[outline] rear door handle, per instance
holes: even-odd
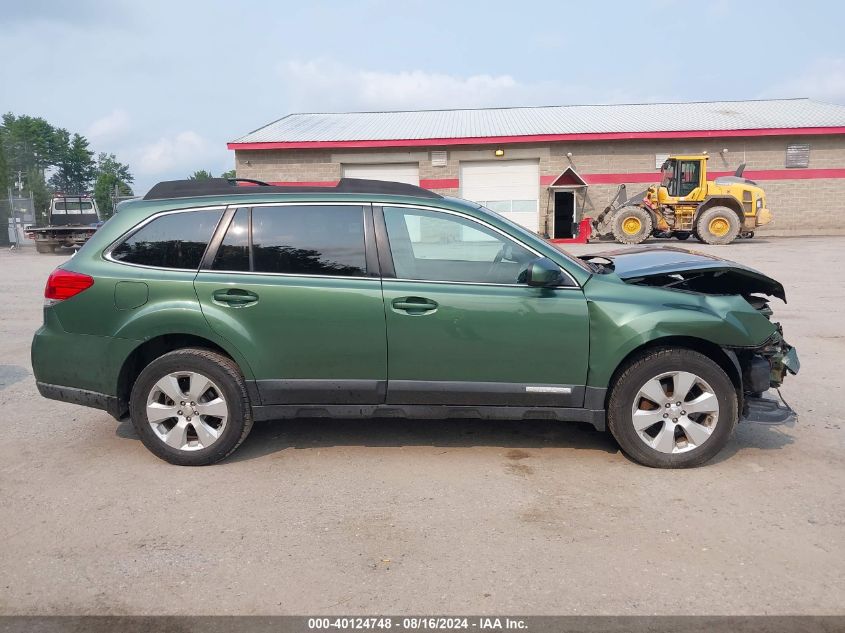
[[[393,300],[391,304],[394,310],[406,312],[410,314],[421,314],[434,311],[438,308],[437,302],[426,298],[418,297],[402,297]]]
[[[223,304],[229,307],[241,307],[253,304],[258,301],[258,295],[250,291],[237,288],[217,289],[212,294],[213,300],[218,303]]]

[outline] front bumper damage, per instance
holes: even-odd
[[[800,368],[800,363],[796,349],[783,339],[781,327],[778,323],[776,332],[761,347],[750,350],[735,350],[742,370],[743,398],[741,421],[745,421],[768,425],[793,424],[797,419],[797,414],[785,403],[764,395],[770,388],[779,389],[787,373],[796,375]]]
[[[757,397],[751,396],[746,396],[744,400],[743,414],[739,421],[744,422],[750,422],[765,425],[783,425],[790,426],[794,425],[797,420],[797,415],[795,411],[776,400],[768,397],[762,396]]]

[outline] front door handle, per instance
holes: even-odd
[[[218,289],[212,293],[213,300],[218,303],[231,307],[242,307],[256,303],[258,300],[258,295],[250,291],[237,288]]]
[[[421,314],[433,312],[438,308],[437,302],[426,298],[418,297],[402,297],[394,299],[391,303],[394,310],[406,312],[410,314]]]

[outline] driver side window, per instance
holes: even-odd
[[[397,278],[415,280],[507,284],[518,283],[519,275],[536,256],[521,245],[475,221],[451,214],[412,208],[384,207],[383,211]]]

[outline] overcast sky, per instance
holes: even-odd
[[[52,124],[85,134],[96,151],[115,152],[135,175],[138,194],[159,180],[184,177],[198,168],[217,174],[233,166],[233,154],[225,143],[291,112],[433,108],[803,97],[845,104],[845,2],[755,2],[656,0],[606,2],[599,0],[573,2],[392,0],[267,2],[94,1],[55,2],[26,0],[0,3],[0,110],[45,117]]]

